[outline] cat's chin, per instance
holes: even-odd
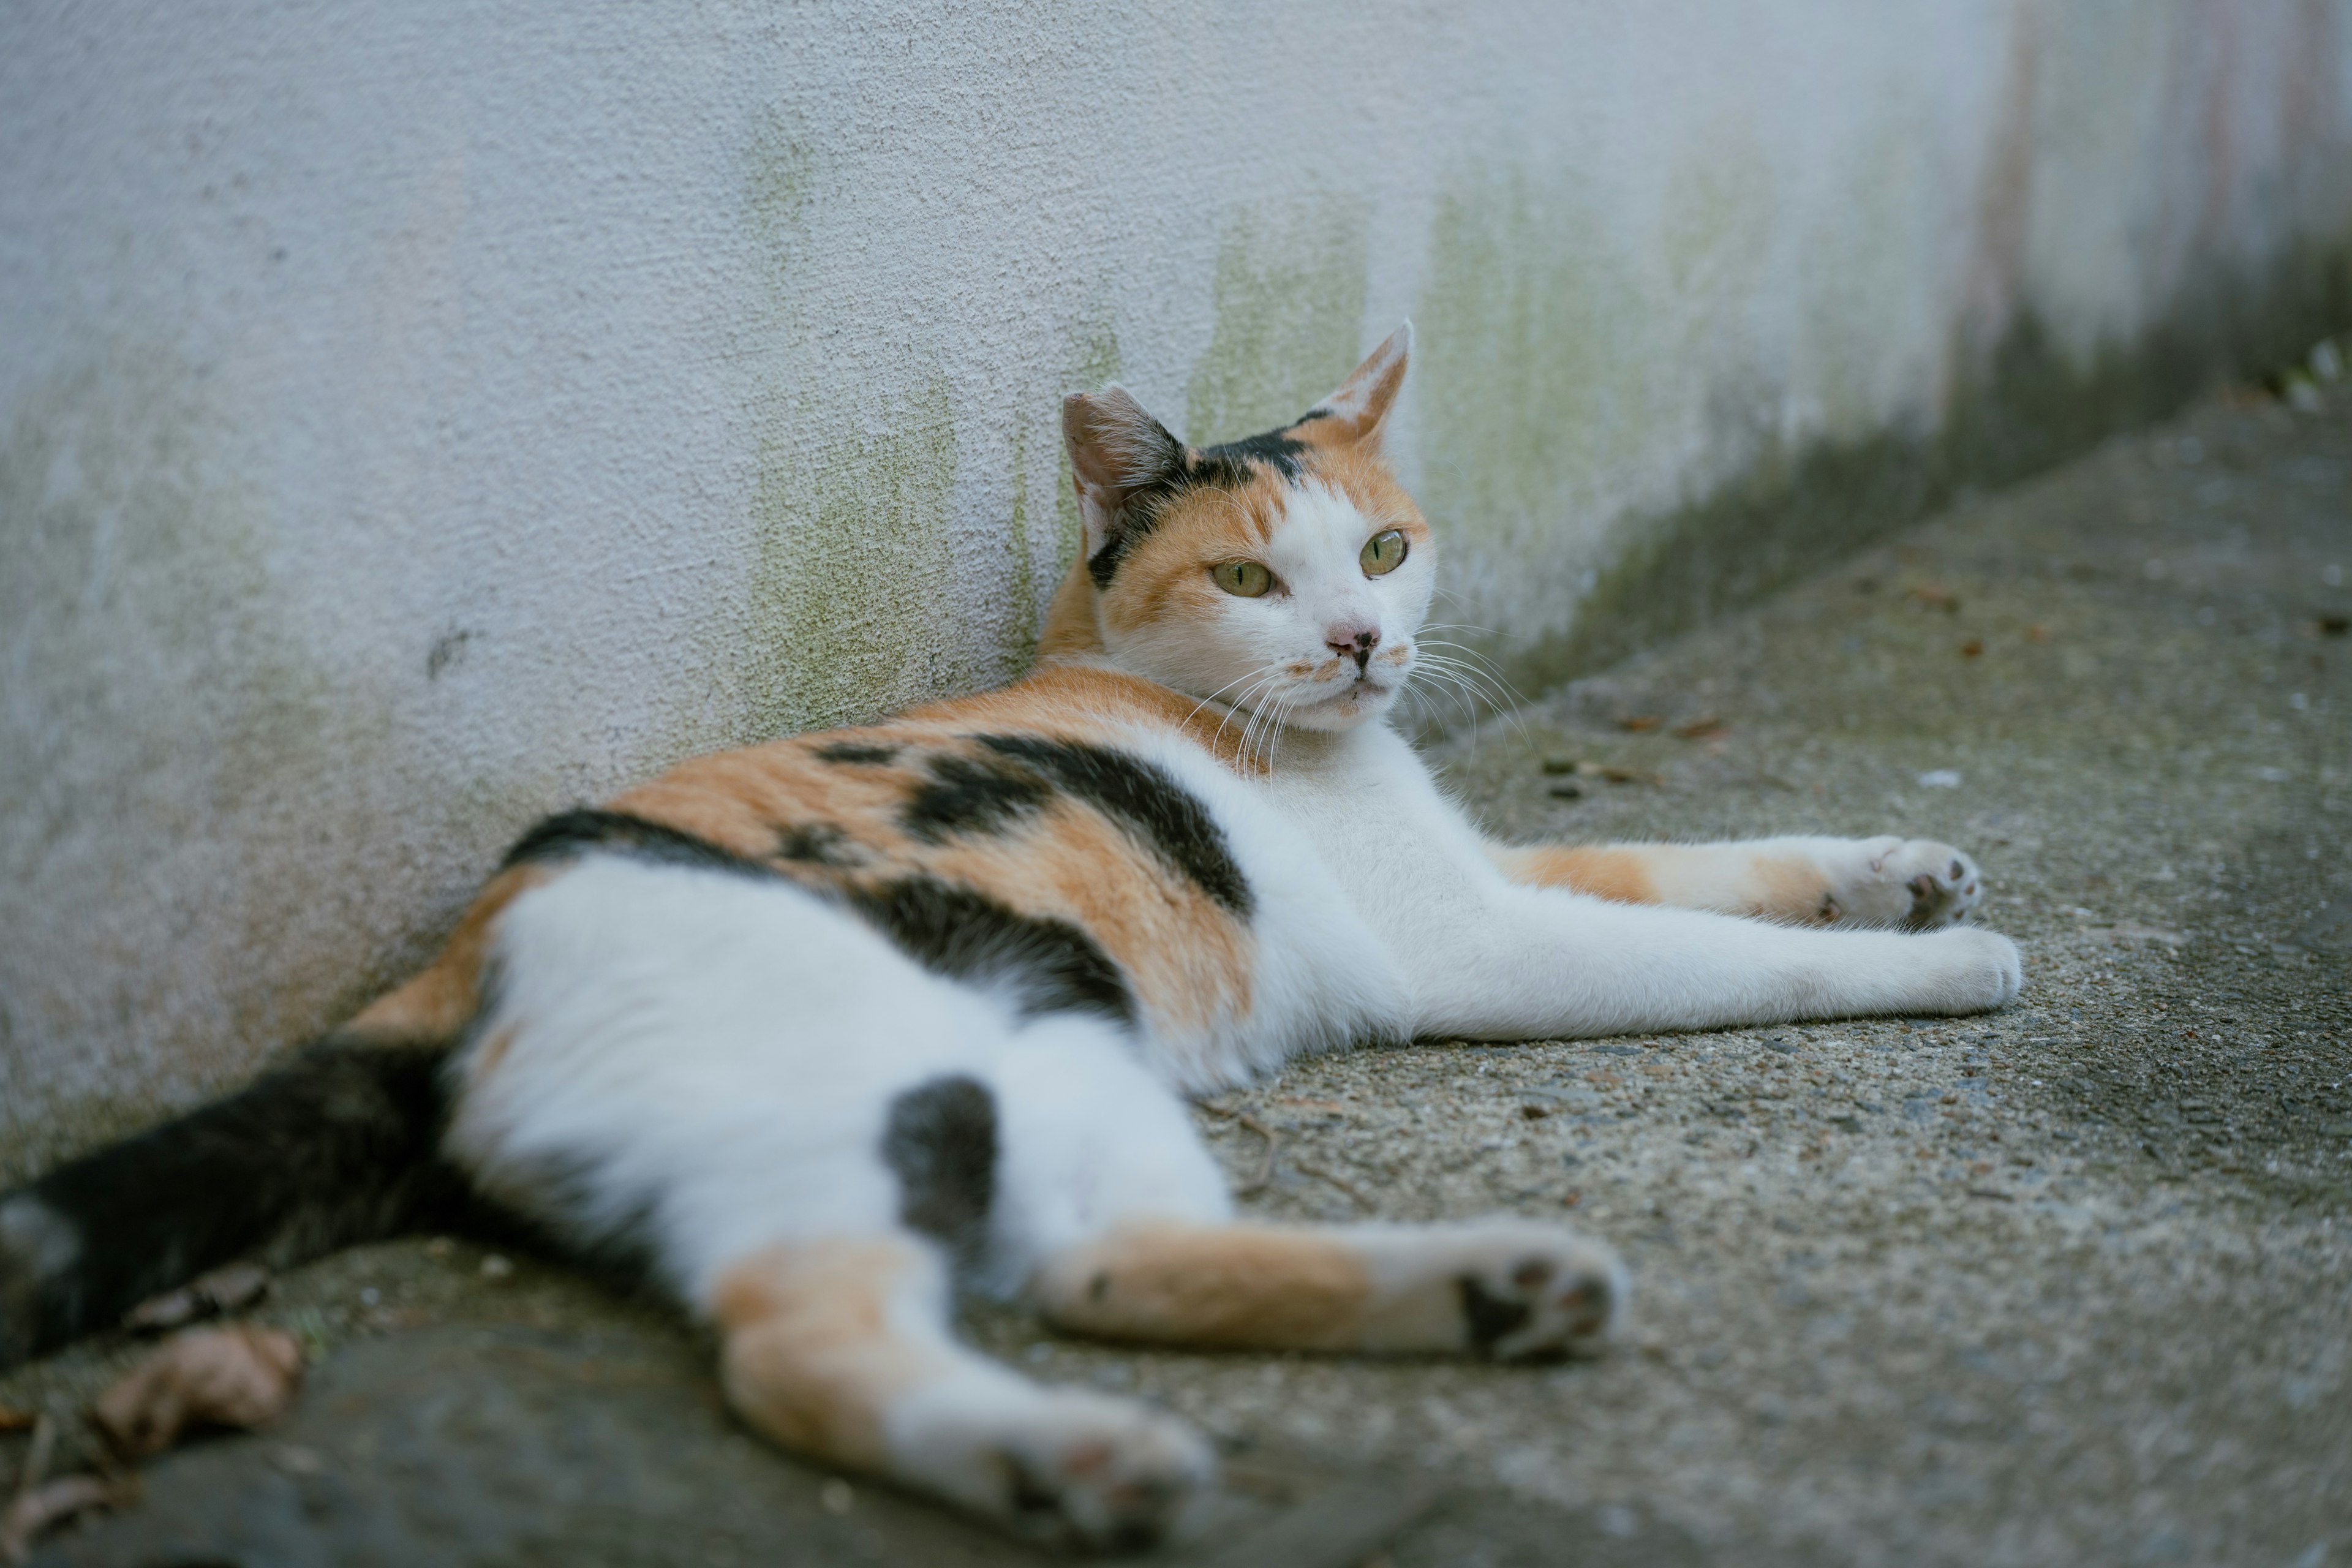
[[[1286,724],[1297,728],[1328,731],[1346,731],[1385,715],[1399,695],[1400,688],[1357,684],[1324,701],[1293,709],[1284,716]]]

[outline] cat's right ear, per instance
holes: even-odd
[[[1185,447],[1123,388],[1114,384],[1098,394],[1071,394],[1064,403],[1064,432],[1086,531],[1085,554],[1091,560],[1118,531],[1122,510],[1134,495],[1182,472]]]

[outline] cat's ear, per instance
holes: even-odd
[[[1315,406],[1307,417],[1333,422],[1326,428],[1344,439],[1362,442],[1376,441],[1381,426],[1404,382],[1412,339],[1412,324],[1408,321],[1382,342],[1348,378],[1341,387]]]
[[[1098,394],[1071,394],[1064,403],[1064,430],[1086,531],[1086,553],[1092,558],[1118,528],[1122,509],[1133,495],[1182,471],[1185,455],[1183,446],[1121,386],[1112,385]]]

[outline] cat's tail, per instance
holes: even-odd
[[[464,1180],[436,1154],[447,1110],[440,1076],[451,1041],[390,1043],[341,1034],[307,1047],[245,1089],[163,1125],[84,1156],[0,1197],[0,1369],[119,1321],[141,1300],[230,1260],[251,1258],[279,1266],[415,1226],[467,1202]]]

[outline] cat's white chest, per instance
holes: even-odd
[[[1358,731],[1306,747],[1263,787],[1267,805],[1281,816],[1287,831],[1308,845],[1356,921],[1369,931],[1383,969],[1409,997],[1425,992],[1432,972],[1459,963],[1461,944],[1482,927],[1500,881],[1470,827],[1437,791],[1420,761],[1403,741],[1383,728]]]

